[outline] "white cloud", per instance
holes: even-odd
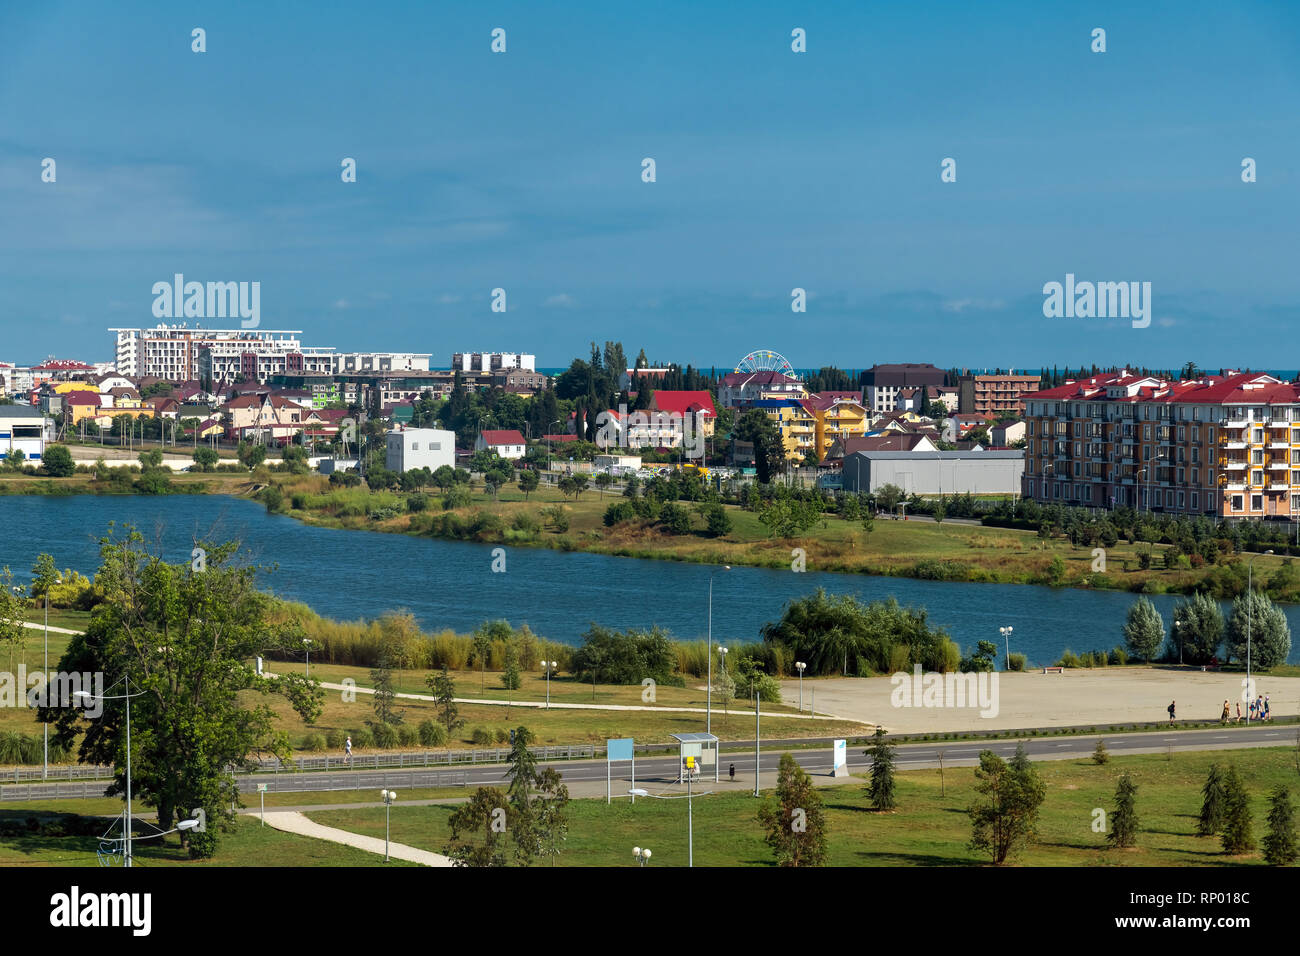
[[[576,303],[574,297],[567,293],[561,293],[548,297],[543,304],[548,307],[573,307]]]

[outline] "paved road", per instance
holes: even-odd
[[[1295,728],[1263,726],[1259,728],[1117,734],[1025,739],[1025,748],[1032,760],[1090,758],[1099,735],[1113,754],[1165,753],[1167,749],[1183,751],[1289,746],[1295,741]],[[345,788],[359,790],[404,787],[456,786],[463,782],[468,786],[506,786],[506,765],[490,765],[451,770],[401,769],[284,774],[256,774],[238,777],[241,791],[255,792],[258,783],[266,783],[274,793]],[[900,745],[895,754],[899,769],[938,767],[941,754],[945,766],[976,766],[980,751],[991,750],[1007,759],[1015,753],[1017,740],[969,741]],[[637,782],[670,784],[677,780],[678,757],[643,756],[636,760]],[[603,784],[607,773],[605,760],[546,763],[559,771],[567,784]],[[805,771],[828,780],[833,764],[832,750],[828,747],[790,752]],[[754,760],[752,749],[722,753],[719,776],[726,779],[728,766],[735,764],[737,776],[753,780]],[[761,753],[760,773],[765,777],[776,773],[781,755],[780,741],[772,741]],[[871,766],[860,745],[848,749],[849,772],[865,772]],[[629,767],[625,762],[613,766],[614,792],[625,793]],[[752,742],[736,741],[727,745],[752,747]]]

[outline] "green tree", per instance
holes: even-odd
[[[904,489],[895,484],[887,483],[876,490],[875,495],[876,501],[882,511],[893,513],[898,505],[903,499],[905,495]]]
[[[1110,756],[1103,739],[1098,739],[1093,755],[1093,762],[1098,765],[1103,765],[1108,763]]]
[[[1273,790],[1270,797],[1270,809],[1268,817],[1268,831],[1263,841],[1263,853],[1266,863],[1275,866],[1284,866],[1293,864],[1300,857],[1295,814],[1290,798],[1289,790],[1284,785],[1277,785]]]
[[[524,492],[527,500],[530,500],[530,494],[538,488],[540,482],[540,478],[537,471],[531,469],[527,469],[520,472],[517,483],[520,490]]]
[[[967,809],[972,822],[971,849],[990,853],[995,864],[1001,864],[1034,838],[1040,808],[1045,797],[1045,787],[1032,767],[1023,771],[1011,768],[991,750],[980,753],[980,765],[976,772],[976,790],[984,798]]]
[[[1224,808],[1222,825],[1220,833],[1224,853],[1239,854],[1250,852],[1255,848],[1252,817],[1249,804],[1249,797],[1234,765],[1230,765],[1224,780]]]
[[[1135,807],[1135,797],[1138,788],[1127,771],[1121,774],[1117,787],[1114,808],[1111,816],[1108,840],[1114,848],[1129,848],[1135,846],[1138,823]]]
[[[753,444],[756,471],[759,484],[768,484],[783,468],[785,461],[784,444],[776,424],[762,409],[752,408],[742,413],[733,431],[736,440]]]
[[[1224,818],[1225,806],[1224,775],[1219,764],[1212,762],[1202,789],[1203,801],[1198,820],[1198,835],[1209,836],[1218,833],[1222,826]]]
[[[34,599],[43,599],[46,593],[58,583],[60,576],[59,570],[52,555],[42,552],[37,557],[31,569],[32,581],[30,592]]]
[[[237,457],[240,462],[251,471],[263,463],[266,456],[266,449],[264,445],[241,439],[237,448]]]
[[[235,543],[203,543],[207,565],[200,573],[187,561],[174,565],[145,550],[143,535],[129,528],[101,539],[101,565],[94,581],[105,597],[83,634],[72,635],[58,668],[65,672],[104,672],[114,695],[131,692],[132,782],[134,795],[156,809],[159,828],[170,829],[179,815],[202,807],[209,823],[205,833],[185,832],[181,839],[193,857],[215,853],[219,832],[233,822],[239,792],[230,768],[252,768],[252,756],[270,753],[287,761],[290,751],[288,735],[277,727],[281,718],[265,697],[282,695],[301,719],[311,724],[320,713],[324,695],[317,683],[295,674],[259,676],[252,663],[257,656],[288,655],[302,643],[299,622],[275,609],[270,596],[258,588],[258,569],[239,562]],[[81,711],[57,707],[39,708],[39,719],[52,722],[59,745],[71,749],[80,735],[79,761],[119,767],[107,792],[114,795],[125,790],[125,708],[117,700],[105,702],[99,719],[90,719]]]
[[[1207,593],[1200,593],[1177,603],[1174,608],[1173,619],[1177,624],[1171,636],[1177,644],[1181,644],[1182,658],[1187,664],[1207,664],[1217,655],[1223,639],[1224,627],[1223,614],[1218,602]],[[1179,653],[1176,647],[1173,654]]]
[[[14,673],[14,655],[18,649],[24,647],[28,629],[24,626],[26,607],[22,587],[13,585],[13,576],[8,566],[4,566],[0,571],[0,646],[4,646],[7,651],[9,674]]]
[[[821,798],[808,775],[799,766],[791,754],[783,753],[780,760],[774,806],[766,801],[758,810],[758,820],[766,831],[765,841],[774,851],[778,865],[785,867],[816,866],[824,865],[828,856],[827,826]]]
[[[1132,655],[1149,662],[1157,656],[1165,637],[1163,621],[1159,613],[1149,599],[1143,596],[1138,598],[1129,608],[1123,630],[1127,648]]]
[[[1252,668],[1266,670],[1285,663],[1290,653],[1292,644],[1289,626],[1282,610],[1274,605],[1268,595],[1257,590],[1234,598],[1228,623],[1226,640],[1233,657],[1243,663],[1247,655],[1247,623],[1249,619],[1249,649]]]
[[[568,788],[563,784],[561,774],[553,768],[548,767],[540,771],[537,780],[537,793],[532,802],[532,827],[540,854],[549,858],[552,867],[566,840],[569,824],[567,808],[570,798]]]
[[[519,647],[516,640],[512,638],[506,642],[504,668],[501,680],[504,687],[508,690],[517,690],[521,687],[522,679],[520,667]]]
[[[456,702],[454,681],[450,676],[445,663],[440,672],[426,678],[426,683],[430,688],[435,698],[435,707],[440,721],[446,728],[449,740],[456,729],[465,723],[460,717]]]
[[[613,484],[614,478],[609,474],[603,472],[596,474],[594,481],[600,492],[600,498],[603,499],[603,493]]]
[[[75,473],[75,463],[68,448],[62,445],[52,445],[47,447],[42,461],[42,465],[47,475],[51,477],[69,477]]]
[[[203,447],[195,449],[193,457],[198,469],[202,472],[211,472],[218,463],[221,458],[214,449]]]
[[[479,787],[467,803],[461,805],[447,818],[451,834],[444,854],[452,859],[454,865],[465,867],[506,867],[506,834],[510,826],[509,799],[499,788]]]
[[[433,482],[441,489],[445,492],[456,482],[456,470],[450,466],[446,465],[441,465],[433,472]]]
[[[878,810],[889,810],[895,808],[894,753],[895,742],[887,739],[883,728],[877,727],[874,736],[874,742],[871,748],[864,751],[864,755],[871,758],[870,780],[868,791],[873,809]]]
[[[1030,769],[1031,765],[1024,742],[1018,741],[1015,753],[1009,764],[1012,769],[1019,771],[1025,771]]]
[[[393,673],[393,649],[385,645],[381,650],[375,667],[371,669],[370,674],[374,692],[372,701],[376,722],[394,725],[402,724],[404,717],[404,709],[397,707]]]
[[[512,841],[515,847],[515,860],[519,865],[528,866],[540,851],[533,824],[532,811],[532,791],[538,781],[537,758],[530,748],[536,738],[524,725],[515,729],[510,753],[507,759],[508,768],[506,774],[510,782],[506,791],[512,811]]]

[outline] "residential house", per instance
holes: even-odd
[[[481,432],[475,442],[474,451],[490,450],[499,457],[510,460],[518,460],[524,458],[526,447],[525,438],[516,428],[506,430],[485,430]]]

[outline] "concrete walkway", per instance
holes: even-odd
[[[315,823],[298,811],[266,811],[265,818],[267,825],[282,831],[337,843],[382,855],[384,851],[384,840],[365,836]],[[445,856],[398,843],[389,843],[389,857],[433,867],[449,867],[453,865],[451,859]]]
[[[48,629],[51,633],[56,633],[68,635],[75,635],[80,634],[83,632],[74,630],[62,628],[51,625]],[[43,631],[45,627],[44,623],[34,622],[22,622],[24,627]]]
[[[693,713],[704,714],[708,712],[708,708],[672,706],[566,703],[551,701],[549,709],[591,710],[600,711],[637,711]],[[544,709],[549,706],[545,701],[528,701],[493,699],[454,698],[456,703],[510,707]],[[766,716],[796,719],[819,720],[856,720],[856,718],[843,718],[823,713],[815,715],[774,711]],[[328,690],[347,691],[363,694],[373,694],[375,689],[322,681],[320,687]],[[437,698],[431,695],[407,693],[396,693],[397,698],[431,702],[436,702]],[[753,711],[735,709],[733,713],[753,715]],[[268,676],[275,676],[269,671],[263,671]]]

